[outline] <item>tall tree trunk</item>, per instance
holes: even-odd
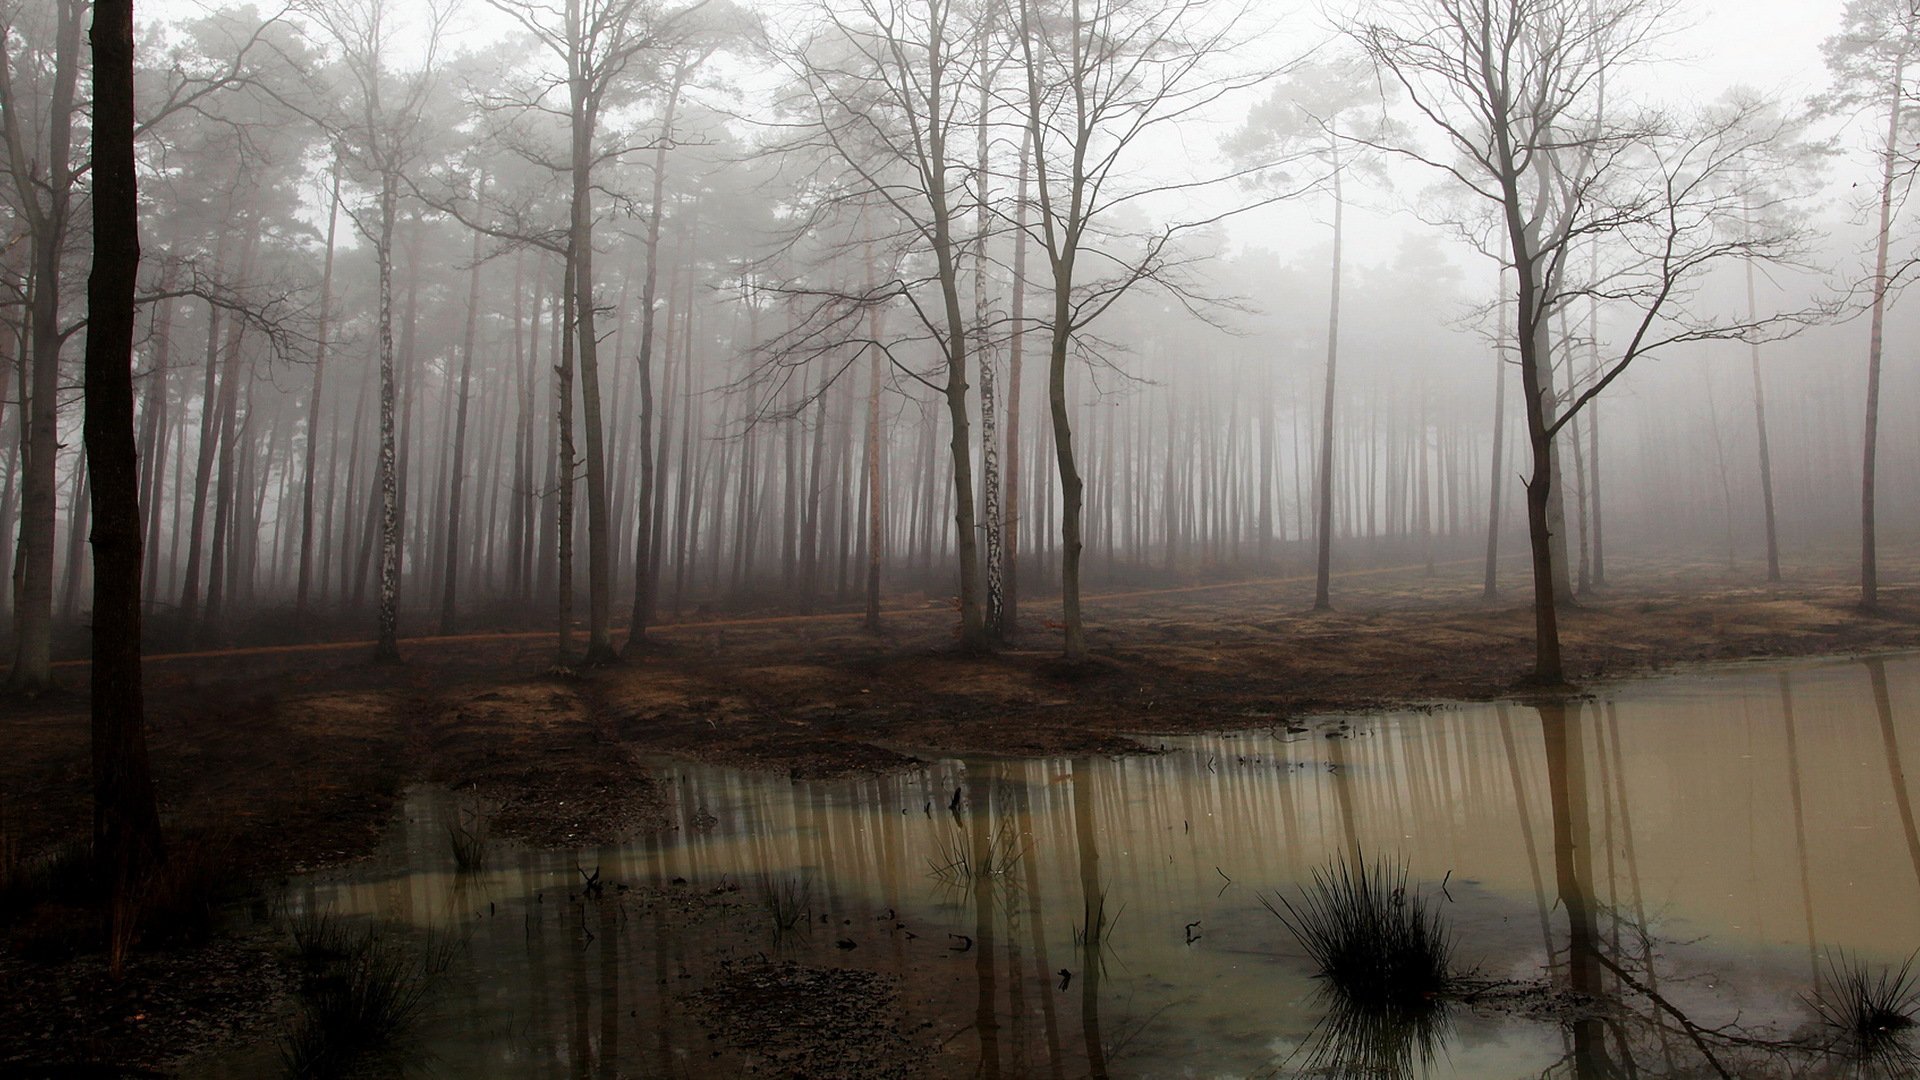
[[[557,665],[563,669],[569,664],[572,644],[574,524],[574,489],[576,481],[576,458],[573,434],[573,392],[576,331],[575,308],[577,297],[575,286],[576,262],[571,240],[565,257],[560,358],[556,380],[557,415],[556,428],[558,443],[556,488],[558,581],[556,589],[558,606]]]
[[[61,267],[67,242],[73,175],[71,164],[72,121],[78,76],[83,0],[61,0],[56,29],[54,82],[47,113],[46,169],[43,186],[27,176],[16,176],[30,228],[31,283],[29,290],[31,385],[26,404],[26,432],[19,545],[15,555],[13,601],[15,652],[7,688],[31,695],[51,686],[52,612],[57,483],[59,358],[63,338],[59,328]],[[12,142],[21,128],[36,130],[39,120],[16,117],[13,99],[9,94],[5,118]]]
[[[1320,434],[1320,454],[1317,488],[1316,544],[1316,586],[1314,611],[1330,610],[1330,589],[1332,529],[1334,417],[1343,234],[1343,195],[1337,140],[1331,142],[1334,207],[1333,242],[1326,370]]]
[[[1899,134],[1904,98],[1904,71],[1908,59],[1904,47],[1896,62],[1889,94],[1887,140],[1884,148],[1870,331],[1862,474],[1861,547],[1861,606],[1868,608],[1876,607],[1878,586],[1875,518],[1876,468],[1880,380],[1886,300],[1890,285],[1887,270],[1896,169],[1901,159]]]
[[[1599,444],[1599,401],[1596,397],[1585,406],[1585,420],[1588,448],[1586,468],[1589,492],[1586,504],[1591,533],[1591,563],[1587,573],[1590,584],[1597,588],[1606,585],[1602,504],[1601,464]],[[1596,381],[1603,377],[1599,349],[1598,298],[1590,294],[1588,308],[1589,358],[1590,377]],[[1599,277],[1598,246],[1597,240],[1590,249],[1590,279],[1597,281]],[[1752,263],[1748,260],[1748,269],[1751,274]]]
[[[90,491],[84,446],[72,470],[72,493],[69,500],[64,582],[60,607],[61,619],[70,621],[74,616],[79,596],[79,584],[86,563],[87,520]]]
[[[605,437],[598,358],[597,320],[593,297],[592,190],[593,139],[597,116],[594,109],[584,104],[586,94],[580,75],[574,75],[574,107],[572,129],[570,241],[574,266],[573,280],[575,337],[581,393],[586,456],[588,566],[588,638],[583,663],[590,666],[614,663],[618,658],[610,643],[611,554]]]
[[[1555,483],[1550,430],[1551,389],[1543,376],[1550,361],[1540,355],[1543,334],[1534,332],[1536,326],[1543,330],[1546,321],[1538,316],[1539,303],[1537,273],[1521,227],[1517,223],[1517,199],[1509,198],[1510,235],[1516,239],[1515,265],[1518,288],[1516,318],[1531,465],[1525,485],[1533,576],[1536,642],[1535,681],[1551,686],[1565,682],[1557,624],[1558,595],[1550,504]]]
[[[1071,256],[1055,267],[1055,289],[1048,389],[1057,470],[1061,485],[1061,569],[1065,659],[1076,663],[1086,658],[1087,648],[1081,611],[1080,580],[1082,533],[1083,483],[1075,460],[1066,389],[1066,362],[1070,342],[1072,311],[1071,292]]]
[[[990,230],[989,118],[992,106],[992,56],[987,44],[993,29],[992,7],[988,7],[979,27],[979,93],[976,129],[976,163],[974,180],[976,207],[973,286],[974,294],[974,342],[979,361],[982,477],[981,481],[985,552],[985,630],[990,635],[999,637],[1005,620],[1003,592],[1002,505],[994,360],[987,336],[989,310],[987,249]]]
[[[1761,346],[1757,340],[1749,344],[1760,475],[1763,503],[1768,582],[1781,582],[1773,482],[1761,365]],[[1750,321],[1757,322],[1755,271],[1750,259],[1746,265],[1746,287]]]
[[[109,936],[116,971],[122,958],[121,946],[131,941],[135,899],[143,879],[164,854],[145,741],[141,661],[142,522],[138,500],[138,463],[134,432],[132,353],[139,248],[134,143],[134,72],[132,0],[96,0],[91,38],[93,58],[92,192],[94,261],[88,285],[88,331],[84,357],[84,434],[93,495],[94,609],[90,675],[91,759],[94,803],[93,838],[95,861],[110,885]]]
[[[883,349],[869,348],[869,377],[867,399],[864,462],[867,476],[866,489],[867,562],[865,580],[865,628],[876,633],[880,628],[880,597],[881,575],[884,557],[885,516],[883,452],[881,394],[884,367],[890,360]],[[868,308],[869,338],[880,342],[882,313],[878,304]],[[872,251],[869,243],[866,255],[866,291],[871,296],[876,286]]]
[[[340,202],[339,197],[341,162],[336,158],[333,169],[329,219],[321,288],[320,311],[311,396],[309,404],[304,468],[303,472],[299,564],[295,609],[296,620],[302,620],[308,607],[313,560],[315,469],[329,327],[336,236]]]
[[[1489,505],[1487,524],[1487,542],[1484,572],[1483,597],[1490,600],[1497,596],[1497,566],[1501,521],[1502,493],[1504,488],[1503,461],[1506,423],[1505,419],[1506,351],[1508,346],[1507,305],[1503,267],[1500,278],[1500,297],[1496,316],[1495,389]]]
[[[140,464],[142,472],[139,498],[145,520],[143,556],[151,560],[158,552],[166,457],[169,445],[169,388],[171,327],[175,303],[162,299],[155,304],[150,323],[153,341],[153,363],[146,377],[148,381],[141,413]],[[154,585],[160,577],[155,566],[149,565],[143,568],[143,603],[150,609],[155,599]],[[163,293],[171,292],[176,284],[176,263],[169,261],[163,270],[160,287]],[[0,495],[0,537],[6,533],[6,507],[11,500]]]
[[[241,370],[241,352],[244,341],[244,322],[234,318],[230,323],[225,352],[226,374],[222,381],[217,413],[217,465],[206,601],[198,631],[201,639],[207,639],[218,632],[224,601],[229,594],[228,565],[232,514],[235,504],[234,445],[238,406],[238,386],[241,379],[251,380],[251,373]]]
[[[1006,392],[1007,411],[1005,499],[1006,505],[1002,559],[1001,614],[996,631],[1002,641],[1012,642],[1018,634],[1020,524],[1022,520],[1020,434],[1022,367],[1026,326],[1028,188],[1032,142],[1024,131],[1020,141],[1015,217],[1013,274],[1010,325],[1008,384]]]
[[[645,244],[646,264],[642,286],[641,337],[637,361],[639,380],[640,478],[635,536],[634,593],[626,651],[631,656],[644,647],[649,616],[653,610],[657,586],[654,570],[654,445],[655,407],[652,377],[652,363],[657,314],[656,307],[668,155],[674,131],[675,115],[686,72],[684,65],[676,68],[665,102],[658,145],[654,155],[652,187]]]
[[[481,234],[475,231],[472,244],[467,311],[462,344],[462,361],[455,408],[454,439],[449,466],[448,492],[440,622],[439,632],[443,635],[452,635],[456,628],[456,611],[461,553],[460,545],[464,480],[467,465],[466,448],[469,396],[476,339],[477,313],[480,289],[481,255]],[[484,176],[478,185],[484,190]]]
[[[400,502],[395,423],[396,390],[393,327],[393,246],[398,204],[397,178],[390,169],[382,173],[378,212],[378,337],[380,388],[379,428],[380,552],[379,597],[375,661],[386,663],[399,663],[397,612],[399,598]]]
[[[196,455],[193,497],[189,511],[187,564],[179,602],[179,613],[185,626],[197,625],[201,590],[201,558],[208,497],[211,489],[218,439],[216,396],[217,379],[220,367],[220,333],[224,326],[220,309],[209,302],[201,414]],[[242,259],[242,279],[250,272],[252,244],[250,240]],[[216,274],[224,264],[223,250],[216,250],[215,262]],[[234,377],[230,363],[227,378]]]

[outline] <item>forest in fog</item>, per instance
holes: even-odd
[[[1324,9],[1147,0],[810,0],[742,6],[729,0],[305,0],[292,6],[143,5],[134,36],[141,244],[133,378],[148,650],[415,636],[560,627],[561,656],[606,661],[650,624],[716,614],[954,605],[961,645],[1057,640],[1083,655],[1079,592],[1318,572],[1321,602],[1339,603],[1339,568],[1484,562],[1487,592],[1603,586],[1615,556],[1671,556],[1777,575],[1865,554],[1863,600],[1873,600],[1873,530],[1911,531],[1920,448],[1912,317],[1895,302],[1916,249],[1903,210],[1916,156],[1913,99],[1920,10],[1901,0],[1855,0],[1833,18],[1821,68],[1705,86],[1687,5],[1643,0],[1382,0]],[[86,0],[0,0],[0,562],[13,685],[44,685],[55,659],[81,653],[91,615],[89,472],[79,431],[92,219]]]

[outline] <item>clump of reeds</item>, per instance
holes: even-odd
[[[776,881],[771,877],[763,879],[761,886],[761,900],[771,919],[776,939],[803,927],[810,927],[812,896],[812,880],[804,875],[799,877],[783,877]]]
[[[282,1040],[280,1057],[290,1077],[331,1077],[351,1074],[364,1068],[370,1058],[394,1049],[418,1020],[437,981],[452,961],[451,941],[431,932],[422,940],[410,940],[374,926],[351,927],[329,910],[306,909],[287,920],[300,973],[300,1015]]]
[[[988,837],[982,851],[975,853],[969,836],[962,832],[940,832],[936,836],[939,854],[928,859],[929,871],[932,877],[949,884],[959,884],[1004,876],[1012,872],[1025,853],[1026,847],[1010,818],[1003,818]]]
[[[455,820],[448,822],[446,827],[449,844],[458,872],[468,873],[484,869],[490,857],[490,820],[479,805],[463,805],[457,809]]]
[[[1836,1051],[1860,1061],[1881,1063],[1889,1074],[1907,1076],[1920,1072],[1920,1052],[1912,1045],[1911,1036],[1920,1019],[1920,974],[1915,969],[1916,954],[1911,954],[1896,968],[1871,966],[1859,958],[1842,954],[1827,957],[1827,973],[1809,1002],[1836,1037]]]
[[[1073,940],[1076,947],[1092,947],[1097,949],[1106,944],[1124,909],[1124,903],[1109,915],[1107,907],[1108,891],[1103,887],[1083,898],[1083,918],[1080,924],[1073,928]]]
[[[1312,886],[1303,888],[1297,902],[1282,895],[1260,898],[1263,905],[1284,924],[1316,965],[1317,972],[1342,999],[1365,1009],[1415,1009],[1440,998],[1455,984],[1453,940],[1437,907],[1408,886],[1408,869],[1404,861],[1394,866],[1341,859],[1330,867],[1315,871]]]

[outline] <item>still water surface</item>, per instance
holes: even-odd
[[[676,828],[626,847],[563,853],[497,848],[485,872],[456,875],[445,826],[463,811],[444,792],[417,792],[380,859],[295,884],[288,901],[413,927],[461,925],[464,941],[424,1032],[417,1075],[713,1075],[709,1036],[683,999],[713,957],[783,957],[897,974],[910,1014],[936,1018],[918,1037],[928,1072],[1013,1076],[1304,1076],[1327,1010],[1303,953],[1260,900],[1296,890],[1342,854],[1404,861],[1456,930],[1459,957],[1484,978],[1521,984],[1448,1012],[1435,1043],[1410,1055],[1417,1076],[1757,1075],[1792,1063],[1741,1042],[1806,1034],[1813,1016],[1806,1000],[1833,955],[1897,965],[1920,944],[1920,845],[1903,762],[1920,750],[1920,655],[1731,668],[1614,686],[1563,707],[1496,703],[1325,721],[1303,730],[1147,741],[1165,752],[1119,759],[945,760],[905,775],[821,783],[675,763],[658,771],[675,795]],[[613,883],[731,896],[735,918],[702,923],[611,885],[598,901],[581,898],[579,866]],[[770,889],[804,903],[808,930],[776,935],[764,902]],[[1566,1008],[1570,988],[1608,1003],[1602,1010]]]

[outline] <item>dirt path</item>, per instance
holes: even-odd
[[[372,638],[355,640],[241,647],[150,654],[142,658],[144,664],[370,650],[377,644]],[[649,633],[667,633],[703,630],[863,622],[863,612],[840,611],[817,614],[675,621],[652,624]],[[1292,575],[1217,583],[1083,595],[1082,604],[1096,604],[1148,598],[1272,587],[1317,580],[1313,575]],[[551,639],[555,631],[541,630],[402,637],[398,644],[406,650],[470,644]],[[1341,571],[1333,576],[1342,580],[1425,571],[1426,563]],[[882,618],[920,617],[941,609],[922,605],[881,609]],[[90,658],[56,661],[52,667],[71,670],[90,667]],[[1460,560],[1439,566],[1479,565],[1479,560]],[[614,625],[615,633],[625,633],[629,624]],[[1040,604],[1057,607],[1057,599]]]

